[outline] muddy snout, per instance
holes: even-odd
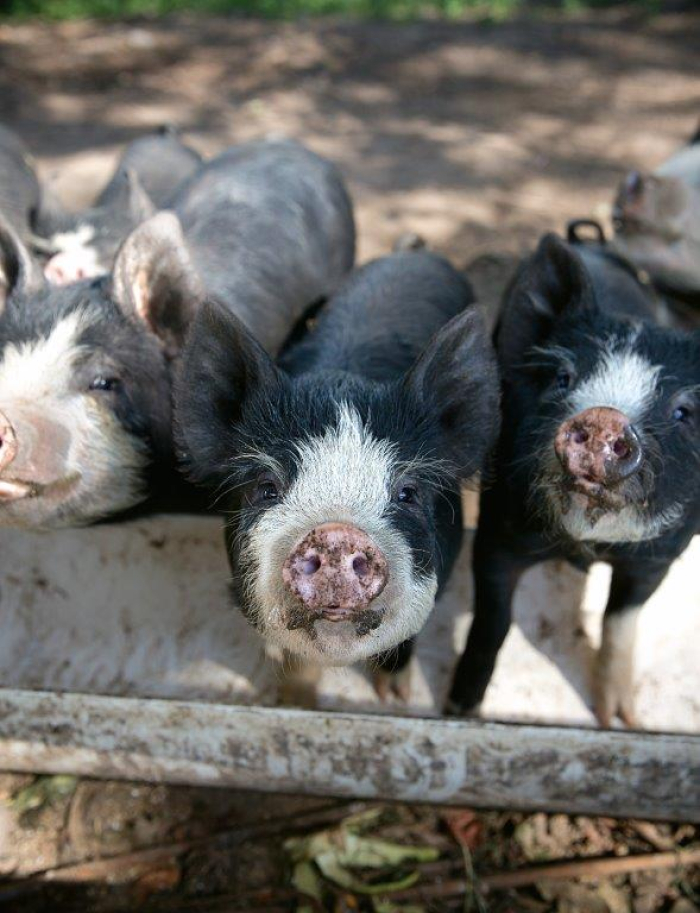
[[[70,434],[67,428],[46,418],[39,413],[13,413],[12,420],[6,411],[0,411],[0,503],[16,501],[34,494],[38,489],[63,477],[70,443]]]
[[[582,489],[612,488],[638,471],[643,461],[643,449],[639,435],[627,417],[621,411],[608,407],[595,407],[586,410],[566,421],[559,427],[555,439],[555,453],[567,473]]]
[[[367,611],[370,604],[384,589],[388,580],[388,568],[385,556],[368,535],[352,525],[339,523],[326,523],[316,527],[294,547],[284,564],[282,573],[285,587],[294,596],[307,619],[315,620],[321,618],[334,621],[356,620]],[[293,626],[302,626],[299,619],[292,619]]]
[[[18,447],[15,432],[6,415],[0,411],[0,501],[7,501],[16,500],[26,495],[28,489],[24,485],[4,480],[3,476],[16,458]]]

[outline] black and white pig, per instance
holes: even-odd
[[[691,302],[697,307],[700,303],[700,129],[689,143],[651,173],[631,171],[619,188],[613,205],[614,247],[639,268],[647,271],[657,287],[666,293],[683,297],[692,296]]]
[[[518,273],[506,296],[495,337],[503,382],[503,429],[497,452],[496,483],[482,494],[480,519],[474,547],[475,606],[473,623],[452,684],[448,709],[461,714],[474,709],[482,700],[511,621],[511,605],[516,584],[526,568],[546,559],[564,557],[583,570],[596,560],[610,563],[613,571],[596,679],[596,713],[605,726],[617,715],[630,724],[634,719],[633,684],[634,631],[639,611],[700,527],[700,335],[658,326],[654,297],[628,272],[596,251],[576,250],[553,235],[546,235]]]
[[[171,506],[177,487],[171,421],[171,381],[191,320],[204,297],[211,294],[224,302],[274,355],[308,304],[332,293],[352,265],[354,257],[354,223],[351,205],[338,169],[297,143],[287,141],[251,143],[226,153],[203,167],[174,202],[174,211],[163,211],[138,227],[122,245],[112,274],[57,287],[48,285],[19,240],[7,226],[0,227],[0,381],[0,524],[37,528],[83,525],[127,510],[149,499],[147,506]]]
[[[92,206],[78,214],[61,211],[55,204],[51,210],[44,206],[45,212],[36,225],[37,233],[46,239],[45,248],[53,253],[45,266],[45,275],[53,284],[64,284],[104,274],[111,270],[119,247],[130,232],[155,212],[168,206],[183,183],[202,167],[202,158],[196,151],[183,143],[173,127],[165,127],[132,141],[124,150],[113,175]]]
[[[236,602],[269,643],[313,665],[344,665],[377,656],[380,668],[399,673],[407,666],[412,638],[424,624],[455,559],[461,539],[460,485],[483,469],[499,425],[499,393],[494,353],[467,281],[443,259],[429,252],[406,251],[373,261],[351,275],[321,313],[314,331],[287,351],[278,367],[228,309],[211,303],[197,316],[184,357],[176,398],[177,423],[193,479],[215,491],[227,516],[226,537]]]

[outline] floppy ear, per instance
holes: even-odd
[[[4,310],[7,302],[12,294],[28,294],[41,288],[44,284],[42,275],[29,253],[11,227],[0,216],[0,315]]]
[[[595,296],[589,275],[578,254],[556,235],[549,233],[542,238],[533,256],[521,267],[506,294],[496,330],[496,347],[500,362],[505,371],[521,362],[525,352],[533,346],[543,342],[551,331],[557,318],[566,312],[595,307]]]
[[[437,417],[441,434],[441,456],[450,460],[455,465],[459,481],[465,481],[483,468],[487,455],[495,444],[500,427],[500,391],[496,358],[480,309],[470,306],[438,331],[404,379],[404,388],[423,405],[428,414]]]
[[[189,326],[204,295],[203,286],[191,260],[179,221],[174,213],[165,211],[159,213],[140,225],[128,236],[117,255],[113,275],[113,295],[125,313],[142,320],[161,341],[168,356],[173,357],[181,351]]]
[[[235,455],[235,428],[246,405],[262,390],[274,396],[282,383],[282,376],[270,357],[240,321],[221,304],[206,301],[194,321],[178,373],[175,392],[175,408],[178,436],[190,477],[195,481],[214,485],[225,476],[231,457]]]

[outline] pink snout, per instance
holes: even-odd
[[[349,620],[362,611],[384,590],[388,580],[388,568],[385,556],[368,535],[352,525],[339,523],[326,523],[316,527],[294,547],[284,564],[282,573],[285,586],[311,615],[337,621]]]
[[[5,414],[0,411],[0,474],[11,465],[17,455],[18,447],[14,429]],[[15,481],[3,480],[0,476],[0,502],[17,500],[26,496],[29,491],[29,487],[23,483]]]
[[[59,253],[53,256],[44,267],[44,275],[49,282],[54,285],[65,285],[98,275],[102,272],[99,268],[91,251],[84,248],[75,249]]]
[[[566,421],[559,427],[555,440],[555,451],[562,465],[571,478],[582,488],[586,489],[601,486],[614,486],[638,471],[643,461],[642,443],[637,432],[626,416],[618,410],[608,407],[595,407],[586,410]]]

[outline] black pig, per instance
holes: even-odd
[[[553,235],[545,236],[508,291],[495,336],[503,380],[503,430],[498,449],[495,485],[482,493],[480,520],[474,548],[475,603],[473,624],[453,681],[448,709],[459,714],[474,709],[482,699],[510,624],[513,593],[523,570],[544,559],[564,557],[582,569],[601,559],[614,568],[597,674],[596,712],[606,726],[617,713],[630,724],[633,720],[633,632],[639,610],[660,584],[671,564],[698,530],[700,519],[700,335],[658,326],[654,297],[628,272],[597,252],[580,254]]]
[[[227,516],[226,537],[237,602],[268,642],[321,665],[343,665],[380,654],[379,665],[399,673],[410,658],[410,640],[425,622],[450,571],[461,541],[460,483],[479,473],[499,427],[497,368],[492,348],[467,281],[442,259],[428,252],[401,252],[372,262],[352,274],[320,315],[315,331],[288,350],[278,367],[226,308],[212,304],[198,314],[186,351],[176,399],[178,422],[193,478],[216,491]]]

